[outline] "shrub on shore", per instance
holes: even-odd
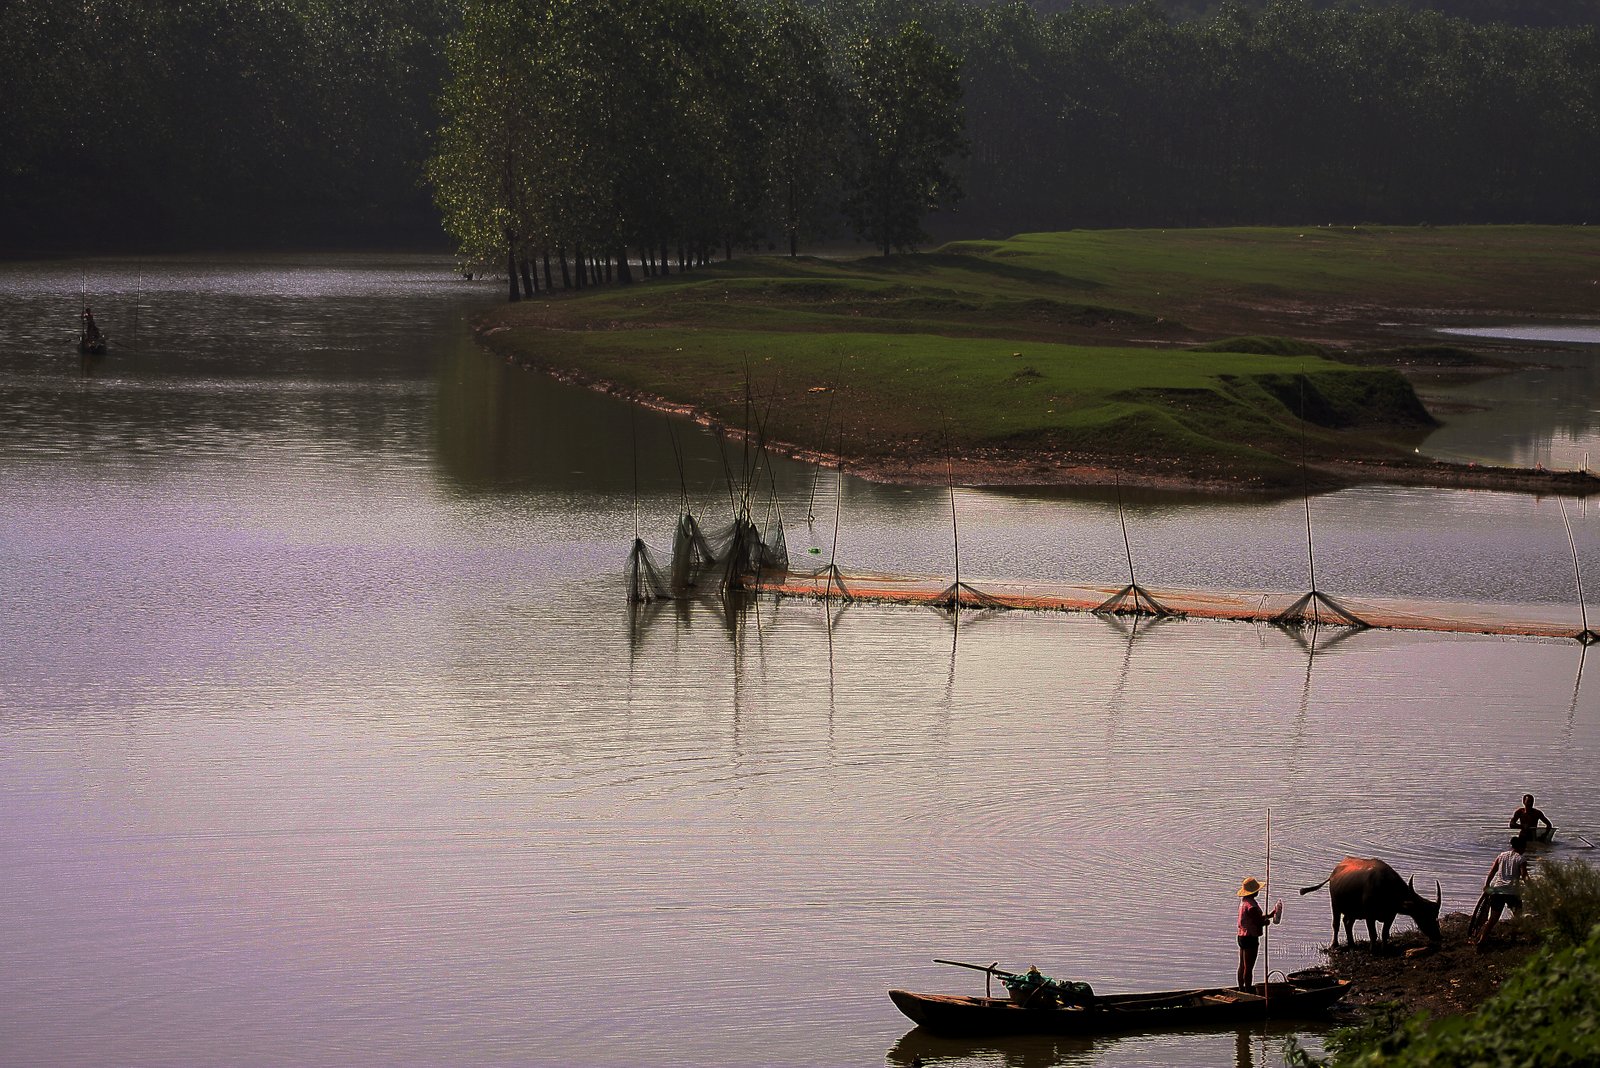
[[[1547,941],[1559,947],[1581,944],[1600,923],[1600,869],[1579,860],[1550,859],[1539,862],[1524,887],[1523,899],[1529,917],[1543,928]]]

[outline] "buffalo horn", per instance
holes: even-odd
[[[1436,895],[1435,904],[1438,905],[1442,904],[1442,888],[1436,879]]]

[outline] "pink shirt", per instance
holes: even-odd
[[[1253,898],[1241,899],[1238,921],[1238,935],[1242,937],[1259,937],[1263,930],[1265,922],[1265,916],[1261,908]]]

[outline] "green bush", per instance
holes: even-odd
[[[1574,945],[1585,941],[1600,920],[1600,869],[1579,860],[1540,860],[1523,887],[1524,905],[1530,917],[1545,929],[1547,939],[1555,945]]]
[[[1585,941],[1560,947],[1548,944],[1503,985],[1499,992],[1474,1015],[1432,1020],[1419,1014],[1394,1027],[1391,1020],[1374,1020],[1361,1027],[1338,1032],[1330,1038],[1331,1060],[1321,1063],[1293,1045],[1286,1052],[1286,1063],[1301,1068],[1525,1068],[1581,1068],[1600,1064],[1600,927],[1595,927]]]

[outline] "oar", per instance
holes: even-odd
[[[982,965],[958,961],[935,958],[933,962],[941,964],[960,967],[986,973],[986,997],[992,996],[991,976],[999,976],[1003,978],[1021,978],[1020,974],[998,969],[997,961],[987,965]]]
[[[1579,834],[1573,836],[1584,843],[1585,847],[1592,850],[1596,848],[1593,842],[1590,841],[1586,836]]]
[[[935,958],[933,962],[946,965],[954,966],[1005,976],[1017,977],[1019,973],[1014,973],[997,968],[998,962],[994,962],[989,965],[983,965],[951,960]]]

